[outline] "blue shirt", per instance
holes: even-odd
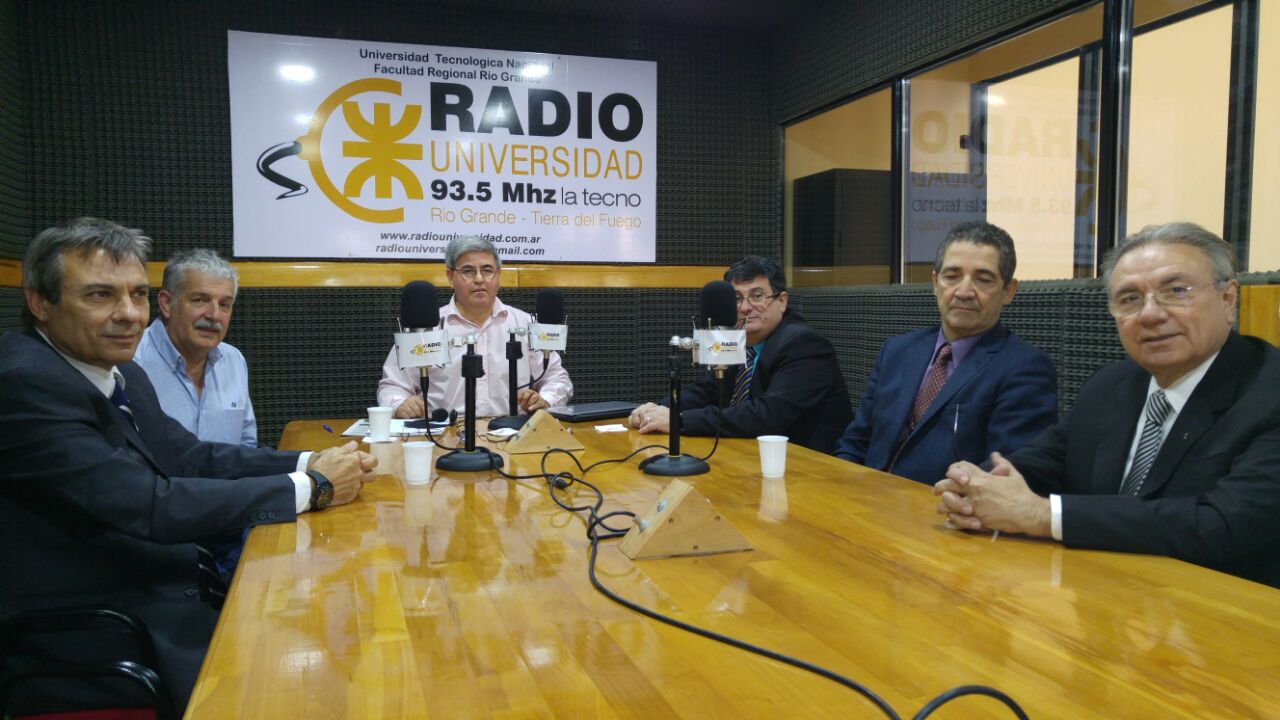
[[[249,397],[247,364],[241,352],[227,343],[221,343],[208,354],[205,367],[203,390],[198,394],[186,371],[186,362],[171,341],[161,320],[157,319],[145,331],[135,354],[134,361],[145,370],[156,391],[163,410],[201,440],[256,447],[258,443],[255,417]]]

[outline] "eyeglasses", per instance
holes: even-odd
[[[1147,297],[1151,297],[1157,305],[1166,308],[1187,306],[1193,302],[1199,290],[1209,287],[1221,286],[1224,282],[1219,282],[1212,285],[1199,287],[1183,284],[1172,284],[1147,293],[1132,291],[1123,291],[1109,300],[1109,310],[1115,318],[1127,318],[1140,314],[1146,306]]]
[[[471,266],[465,266],[454,271],[460,273],[466,280],[474,280],[479,275],[483,280],[487,281],[493,279],[498,271],[494,266],[486,265],[478,268]]]
[[[739,294],[735,296],[735,305],[740,305],[745,301],[757,309],[763,309],[769,305],[775,299],[781,295],[783,291],[770,295],[765,293],[763,289],[757,289],[744,296]]]

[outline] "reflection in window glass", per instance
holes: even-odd
[[[1253,138],[1251,210],[1248,270],[1253,271],[1267,271],[1280,269],[1280,210],[1275,199],[1280,196],[1280,6],[1275,3],[1261,3],[1259,7],[1259,22],[1256,97]]]
[[[1225,6],[1146,31],[1139,27],[1133,41],[1128,143],[1128,176],[1124,230],[1127,235],[1149,224],[1191,220],[1220,235],[1223,231],[1232,31],[1232,7]]]
[[[967,220],[987,220],[1010,231],[1019,252],[1019,279],[1066,278],[1092,274],[1095,241],[1097,97],[1102,17],[1101,5],[1095,5],[1048,25],[911,79],[908,94],[909,140],[903,181],[905,282],[928,282],[936,249],[952,226]]]
[[[791,284],[798,286],[873,284],[889,283],[893,259],[891,145],[891,90],[885,89],[785,128],[785,228]]]

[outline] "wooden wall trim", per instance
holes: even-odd
[[[443,263],[404,262],[400,263],[309,262],[298,261],[271,262],[233,262],[240,276],[240,288],[303,288],[326,287],[365,288],[399,287],[418,278],[440,286],[448,285]],[[700,288],[709,281],[722,279],[726,266],[648,265],[578,265],[506,264],[502,272],[502,286],[510,288]],[[21,287],[21,262],[13,259],[0,259],[0,287]],[[152,262],[148,264],[148,277],[153,286],[160,286],[164,262]]]
[[[1241,287],[1239,333],[1258,337],[1266,340],[1274,345],[1280,345],[1280,285],[1250,285]]]

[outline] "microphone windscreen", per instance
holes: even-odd
[[[431,420],[438,423],[443,422],[449,419],[449,412],[444,408],[436,408],[432,413]]]
[[[735,300],[735,290],[731,284],[723,280],[708,282],[701,291],[700,302],[700,325],[708,320],[712,326],[727,327],[734,327],[737,323],[737,304]]]
[[[425,281],[416,280],[408,283],[402,288],[400,311],[400,323],[403,328],[433,329],[440,323],[439,308],[436,289],[432,284]]]
[[[563,291],[559,289],[544,288],[538,291],[536,302],[536,316],[538,324],[563,325],[565,316]]]

